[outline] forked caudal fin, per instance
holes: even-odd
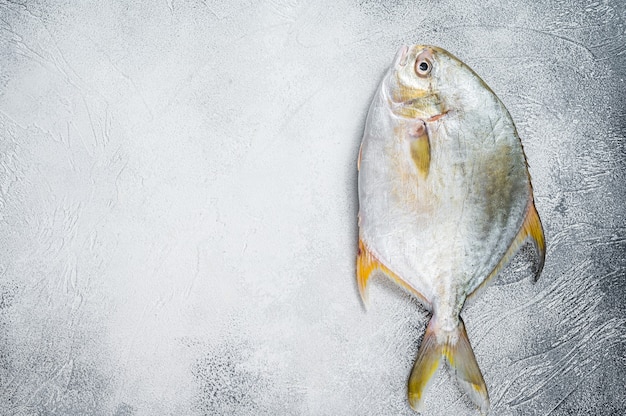
[[[482,414],[486,414],[489,408],[489,399],[487,389],[470,344],[462,321],[459,317],[459,323],[456,329],[449,333],[444,333],[439,330],[434,317],[429,323],[423,339],[409,380],[408,393],[409,402],[412,408],[418,412],[422,410],[424,394],[432,377],[440,366],[441,359],[445,357],[455,374],[461,388],[479,408]]]

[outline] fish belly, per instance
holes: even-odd
[[[465,299],[494,269],[520,230],[531,193],[529,178],[521,144],[508,114],[497,114],[498,107],[491,110],[494,114],[463,114],[463,117],[448,115],[427,126],[431,152],[428,176],[420,175],[411,156],[408,140],[403,132],[410,121],[391,116],[382,104],[370,110],[362,149],[359,174],[360,238],[372,253],[387,267],[410,284],[436,306],[440,302],[453,303],[458,312]]]

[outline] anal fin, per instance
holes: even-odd
[[[416,289],[410,284],[400,277],[377,259],[368,249],[362,240],[359,238],[356,273],[359,291],[364,305],[368,306],[368,295],[367,286],[372,273],[379,270],[385,274],[400,286],[418,298],[425,306],[430,307],[430,302]]]

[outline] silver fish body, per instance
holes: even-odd
[[[461,386],[484,413],[489,408],[488,394],[459,315],[467,298],[496,274],[528,238],[534,243],[542,266],[545,249],[541,225],[534,205],[533,194],[524,153],[512,119],[501,101],[470,68],[443,49],[424,46],[403,47],[382,82],[370,108],[359,156],[359,257],[357,263],[359,286],[365,301],[367,282],[372,271],[381,270],[418,298],[433,313],[409,382],[409,399],[412,406],[419,410],[429,380],[443,357],[455,368]]]

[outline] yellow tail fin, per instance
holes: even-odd
[[[459,317],[459,323],[455,331],[448,334],[437,333],[436,319],[431,319],[423,339],[409,381],[408,394],[410,406],[418,412],[422,410],[424,394],[432,377],[440,365],[441,358],[445,357],[450,366],[454,370],[458,383],[463,390],[479,408],[482,414],[486,414],[489,408],[489,399],[487,389],[470,344],[462,321]]]

